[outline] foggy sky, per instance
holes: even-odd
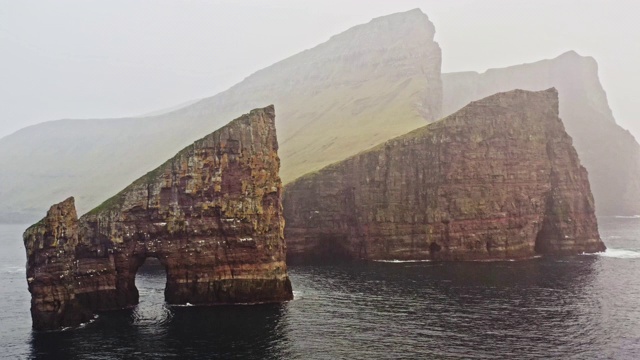
[[[387,14],[421,8],[436,26],[436,38],[443,51],[443,72],[470,70],[480,71],[555,57],[568,50],[595,57],[599,64],[601,81],[606,91],[617,122],[640,139],[640,110],[635,102],[640,84],[640,23],[636,19],[640,7],[631,1],[551,0],[522,1],[504,0],[421,0],[367,0],[174,1],[158,0],[136,1],[26,1],[0,0],[0,138],[23,127],[44,121],[65,118],[97,118],[139,115],[219,93],[258,70],[327,40],[332,36],[353,26]]]

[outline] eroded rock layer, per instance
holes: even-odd
[[[602,251],[605,247],[600,239],[586,170],[582,166],[558,115],[558,95],[555,89],[538,92],[517,90],[494,95],[472,103],[452,115],[290,183],[285,187],[284,202],[288,259],[296,262],[329,259],[402,259],[467,260],[525,258],[540,254],[571,254]]]
[[[281,193],[274,110],[273,106],[253,111],[189,146],[161,166],[139,179],[115,196],[77,220],[73,198],[53,206],[45,218],[25,232],[24,239],[28,257],[27,274],[32,300],[33,325],[37,329],[49,329],[78,324],[97,311],[122,308],[138,304],[138,292],[135,286],[135,273],[148,257],[157,257],[167,271],[165,297],[169,304],[214,304],[272,302],[292,299],[291,286],[286,272]]]

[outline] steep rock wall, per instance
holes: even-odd
[[[43,221],[26,230],[24,237],[28,257],[27,274],[32,300],[33,325],[37,329],[50,329],[77,324],[95,311],[123,308],[137,304],[138,292],[135,286],[135,273],[148,256],[158,258],[167,271],[166,300],[171,304],[213,304],[270,302],[292,299],[291,286],[286,272],[279,162],[273,106],[255,110],[189,146],[172,158],[78,220],[72,198],[53,206]]]
[[[567,131],[574,140],[574,144],[583,165],[587,168],[598,215],[631,215],[640,214],[640,153],[640,146],[634,137],[626,130],[617,125],[608,104],[607,97],[598,77],[598,65],[594,58],[581,56],[572,51],[563,54],[553,59],[503,68],[489,70],[484,73],[467,72],[442,74],[443,88],[443,114],[448,115],[470,102],[498,92],[511,90],[515,88],[535,91],[555,87],[559,90],[560,116],[563,120]]]
[[[26,273],[29,289],[32,295],[31,310],[33,321],[33,327],[37,329],[45,329],[72,326],[90,319],[91,314],[87,309],[80,305],[76,298],[76,280],[74,273],[76,256],[75,251],[78,244],[78,220],[73,197],[52,206],[45,218],[28,229],[25,233],[24,238],[27,255],[27,269]]]
[[[284,200],[288,257],[292,262],[333,259],[406,259],[462,260],[524,258],[540,254],[570,254],[601,251],[605,248],[600,239],[587,175],[558,116],[558,95],[555,89],[540,92],[516,91],[497,94],[470,104],[455,114],[292,182],[285,187]]]

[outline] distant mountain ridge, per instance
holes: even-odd
[[[28,222],[37,220],[50,204],[75,194],[78,213],[83,213],[150,170],[196,139],[222,126],[227,119],[239,117],[247,108],[258,108],[273,103],[278,109],[276,120],[282,165],[280,174],[285,184],[300,176],[341,160],[452,113],[472,101],[512,89],[539,90],[556,87],[560,97],[560,115],[588,172],[598,215],[640,215],[640,146],[631,134],[616,124],[599,79],[595,59],[568,52],[552,59],[478,73],[468,72],[441,74],[441,49],[434,40],[435,28],[424,13],[416,10],[380,17],[334,36],[328,41],[254,73],[228,90],[184,106],[171,107],[169,112],[144,117],[86,120],[59,120],[27,127],[0,140],[0,222]]]
[[[480,99],[495,93],[516,89],[537,91],[551,87],[558,88],[560,100],[560,116],[564,123],[567,131],[573,138],[575,147],[583,164],[588,170],[591,187],[596,203],[596,210],[599,215],[631,215],[640,214],[640,146],[630,132],[617,125],[610,109],[605,92],[599,80],[597,62],[591,57],[581,56],[572,50],[553,59],[502,68],[488,70],[484,73],[469,72],[449,73],[442,74],[443,86],[443,114],[450,114],[472,101]]]
[[[280,142],[281,176],[285,182],[351,155],[439,118],[441,114],[442,94],[440,73],[441,59],[440,47],[434,41],[434,26],[419,9],[377,18],[366,24],[356,26],[311,49],[302,52],[255,73],[227,91],[164,114],[145,117],[113,119],[53,121],[25,128],[0,140],[0,220],[29,221],[38,219],[50,204],[75,194],[79,214],[101,203],[108,196],[157,166],[176,152],[204,134],[209,133],[223,125],[227,119],[238,117],[248,108],[257,108],[273,103],[279,109],[276,121]]]
[[[170,107],[141,114],[135,117],[148,117],[166,114],[189,106],[201,100],[202,99],[194,99],[196,100],[192,100],[180,103]]]

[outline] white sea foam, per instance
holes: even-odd
[[[416,263],[425,262],[429,262],[432,260],[373,260],[374,262],[391,263]]]
[[[19,266],[8,266],[3,268],[2,267],[2,272],[5,273],[9,273],[13,274],[18,273],[22,273],[26,272],[25,267]]]
[[[169,307],[191,307],[196,306],[188,302],[185,304],[168,304]]]
[[[593,254],[586,254],[589,255],[593,255],[612,258],[627,259],[631,259],[640,258],[640,252],[631,250],[623,249],[619,249],[607,248],[606,251]]]
[[[640,215],[636,215],[626,216],[620,215],[618,216],[614,216],[615,218],[626,219],[636,219],[640,218]]]

